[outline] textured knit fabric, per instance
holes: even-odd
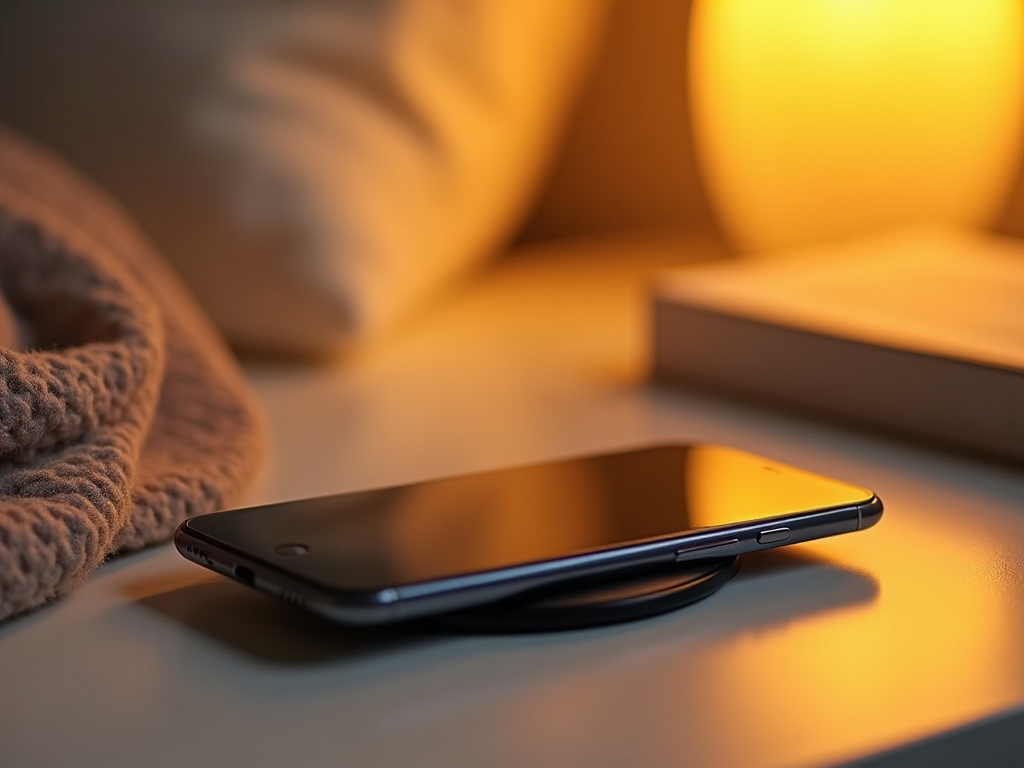
[[[221,508],[235,501],[257,469],[264,450],[263,422],[232,358],[175,277],[110,199],[38,148],[0,128],[0,619],[28,610],[73,588],[109,554],[166,540],[185,517]]]

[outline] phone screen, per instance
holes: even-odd
[[[551,559],[626,543],[672,536],[690,530],[765,519],[810,510],[862,504],[874,496],[870,491],[734,449],[713,445],[659,447],[489,472],[408,485],[291,502],[195,518],[188,523],[192,529],[268,563],[275,563],[298,575],[339,590],[372,590]]]

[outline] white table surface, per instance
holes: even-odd
[[[868,531],[745,558],[740,574],[714,597],[684,610],[631,624],[558,634],[484,637],[331,628],[184,561],[167,545],[109,563],[64,601],[0,626],[0,766],[571,766],[834,766],[865,759],[865,765],[1024,765],[1024,472],[703,395],[645,385],[645,280],[651,269],[708,251],[701,243],[648,237],[535,246],[507,258],[381,344],[333,365],[316,368],[251,363],[247,372],[270,414],[273,458],[249,501],[253,503],[354,489],[667,439],[701,439],[730,443],[869,486],[887,502],[882,523]]]

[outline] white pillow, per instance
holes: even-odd
[[[232,342],[243,347],[310,355],[334,351],[378,333],[497,248],[519,223],[540,180],[600,32],[605,9],[604,0],[347,0],[325,1],[79,0],[22,1],[6,12],[0,31],[0,117],[64,153],[119,197],[176,266]]]

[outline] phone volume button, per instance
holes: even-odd
[[[685,559],[694,559],[699,556],[718,557],[733,554],[738,550],[739,542],[739,538],[731,538],[729,539],[719,540],[683,547],[677,550],[675,558],[677,561]]]
[[[768,544],[781,542],[789,539],[792,533],[790,528],[782,527],[763,531],[758,534],[757,538],[758,544]]]

